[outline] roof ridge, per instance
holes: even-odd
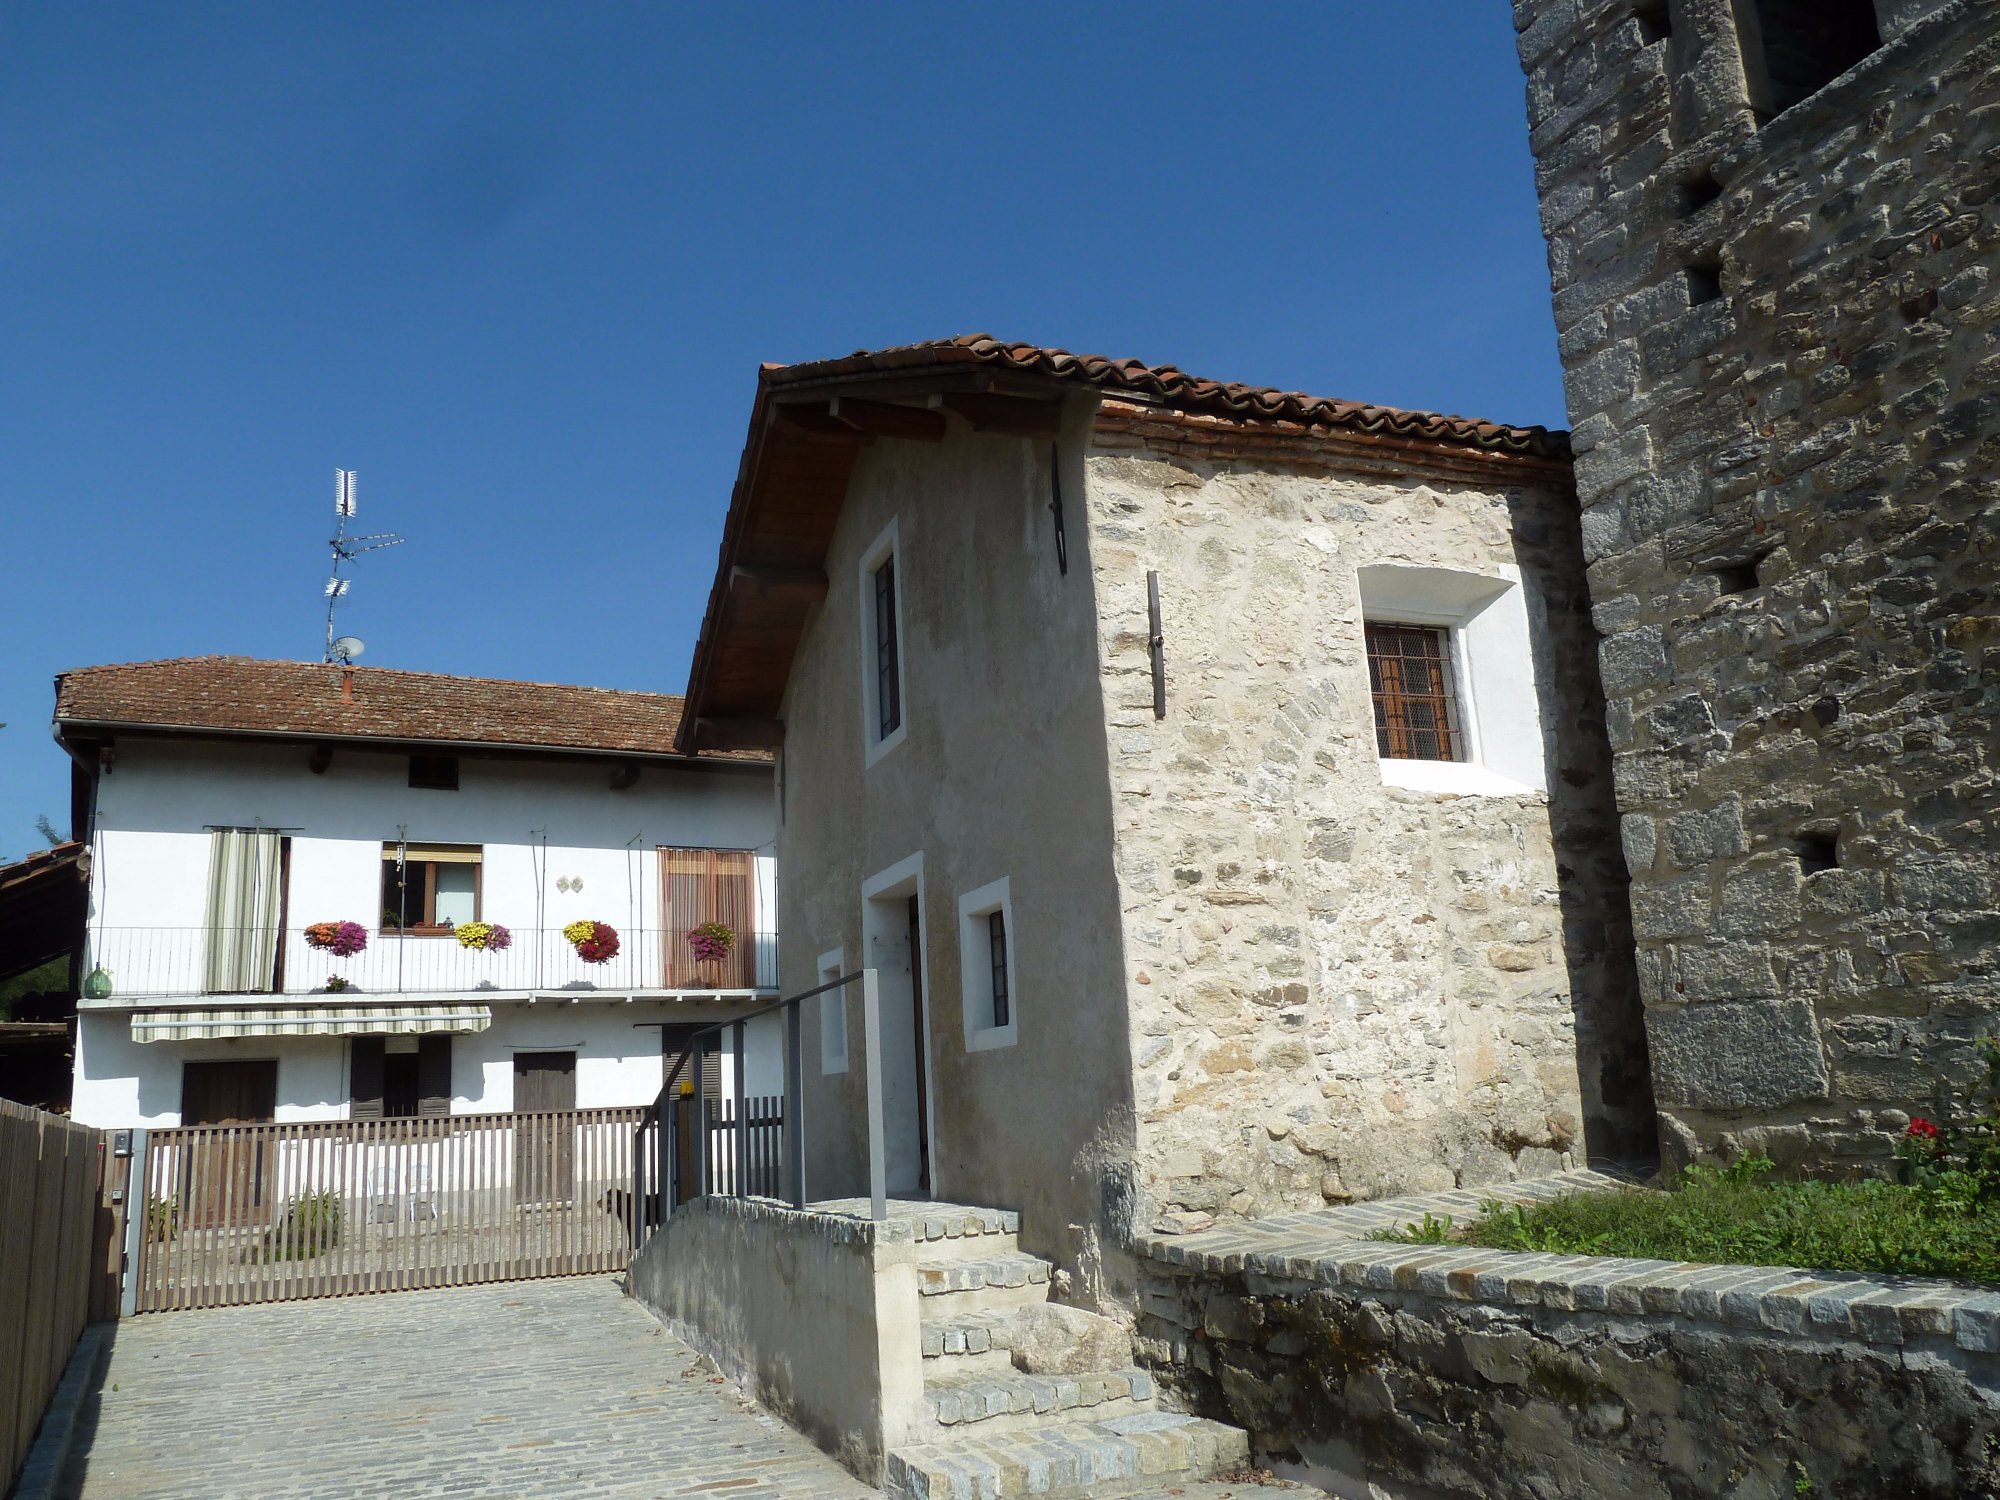
[[[150,659],[131,662],[99,663],[57,672],[59,678],[95,673],[144,670],[150,668],[205,665],[300,668],[310,670],[350,670],[356,673],[463,683],[545,688],[567,692],[583,692],[638,697],[676,702],[683,696],[640,689],[607,687],[519,678],[504,678],[393,667],[317,662],[285,658],[265,658],[224,653],[210,653],[194,656]]]
[[[1002,340],[986,333],[972,333],[851,354],[832,360],[760,367],[760,378],[777,385],[888,365],[903,367],[917,363],[985,363],[1075,381],[1108,391],[1133,391],[1198,408],[1219,408],[1237,416],[1359,429],[1550,458],[1569,457],[1569,434],[1563,429],[1514,424],[1423,409],[1390,406],[1189,375],[1173,364],[1154,365],[1138,359],[1074,353],[1057,347]]]

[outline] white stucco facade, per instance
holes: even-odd
[[[661,1088],[663,1028],[705,1024],[751,1008],[775,986],[774,800],[766,767],[645,765],[634,784],[614,788],[613,764],[600,758],[460,758],[457,790],[412,788],[407,754],[342,746],[315,772],[304,743],[128,736],[96,780],[88,968],[109,992],[80,1001],[73,1110],[78,1120],[105,1128],[180,1124],[185,1063],[237,1059],[277,1063],[277,1121],[347,1119],[351,1100],[351,1037],[274,1035],[139,1041],[134,1018],[162,1012],[429,1004],[485,1007],[491,1021],[451,1033],[450,1088],[454,1114],[513,1110],[516,1053],[573,1052],[576,1108],[649,1103]],[[276,830],[283,843],[279,954],[260,990],[210,993],[210,867],[217,829]],[[753,851],[751,913],[738,933],[740,960],[723,966],[691,966],[664,899],[661,849]],[[426,848],[448,847],[477,866],[477,920],[508,926],[514,941],[504,953],[464,948],[449,932],[404,936],[382,914],[385,850],[413,857]],[[782,1089],[776,1031],[754,1027],[744,1085],[753,1095]],[[584,963],[560,929],[585,918],[617,930],[620,953],[605,964]],[[339,958],[305,944],[310,923],[355,921],[369,933],[363,952]]]

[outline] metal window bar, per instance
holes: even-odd
[[[1452,761],[1460,757],[1461,741],[1458,726],[1448,630],[1425,626],[1370,622],[1364,627],[1379,754],[1386,758]]]
[[[992,987],[992,1023],[995,1028],[1008,1025],[1010,1013],[1009,980],[1006,952],[1006,938],[1004,910],[995,910],[988,917]]]
[[[878,738],[886,738],[900,726],[900,691],[895,600],[895,558],[893,554],[874,572],[875,594],[875,620],[878,711]]]

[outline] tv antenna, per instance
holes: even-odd
[[[387,533],[349,536],[348,527],[356,512],[356,471],[336,470],[336,534],[330,541],[332,568],[324,592],[327,603],[324,662],[346,664],[361,653],[362,643],[353,636],[336,637],[334,631],[335,607],[348,592],[351,580],[343,576],[342,568],[363,554],[400,544],[404,540],[396,533]]]

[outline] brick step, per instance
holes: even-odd
[[[1096,1411],[1095,1419],[1151,1409],[1158,1393],[1149,1373],[1133,1368],[1068,1375],[1034,1375],[1008,1370],[927,1373],[924,1394],[925,1406],[940,1427],[958,1430],[996,1422],[1005,1427],[1031,1427],[1044,1424],[1057,1413]]]
[[[979,1258],[959,1258],[917,1266],[918,1290],[926,1298],[965,1293],[976,1294],[966,1301],[984,1311],[1045,1299],[1052,1270],[1049,1261],[1017,1251]]]
[[[1014,1339],[1014,1309],[985,1312],[959,1310],[953,1301],[947,1301],[939,1312],[922,1320],[920,1331],[921,1352],[924,1359],[943,1361],[941,1369],[956,1370],[970,1367],[973,1362],[982,1361],[1010,1368],[1010,1352]]]
[[[885,1463],[884,1492],[892,1500],[997,1500],[1014,1496],[1095,1497],[1159,1491],[1163,1482],[1200,1482],[1248,1464],[1248,1437],[1241,1430],[1191,1416],[1154,1411],[1090,1421],[1057,1422],[1014,1431],[954,1430],[944,1442],[890,1452]]]

